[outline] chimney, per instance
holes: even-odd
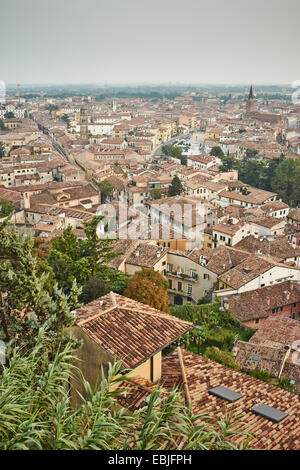
[[[29,193],[25,192],[24,194],[23,192],[23,208],[26,209],[30,209],[30,197]]]
[[[114,292],[111,291],[110,294],[110,299],[113,307],[116,307],[117,305],[117,304]]]

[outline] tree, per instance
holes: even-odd
[[[67,124],[69,128],[70,118],[67,114],[63,114],[61,117],[61,121],[62,120],[67,123]]]
[[[8,111],[4,114],[4,118],[7,119],[11,119],[15,118],[15,116],[13,112],[9,111]]]
[[[137,272],[132,276],[124,293],[125,296],[163,311],[169,312],[168,285],[168,281],[158,272],[144,267],[142,270]]]
[[[126,396],[127,387],[123,385],[127,377],[120,375],[120,362],[110,365],[107,378],[103,373],[100,385],[93,391],[88,382],[84,380],[86,396],[81,405],[75,410],[71,408],[68,386],[70,374],[76,369],[73,364],[75,348],[71,343],[67,343],[57,351],[52,360],[47,357],[50,340],[46,326],[41,328],[36,342],[26,355],[17,350],[13,352],[12,358],[0,376],[0,450],[143,450],[178,449],[178,442],[183,443],[185,450],[197,450],[244,449],[249,445],[250,433],[235,430],[240,424],[238,420],[228,418],[214,422],[205,415],[195,415],[184,406],[181,392],[175,389],[164,396],[159,386],[147,398],[144,406],[140,409],[130,412],[122,407],[118,399]],[[235,436],[242,443],[234,444],[231,438]]]
[[[152,196],[154,200],[159,199],[161,199],[161,190],[157,188],[155,188],[152,192]]]
[[[0,129],[1,131],[5,131],[6,129],[6,128],[2,119],[0,119]]]
[[[172,145],[169,149],[169,153],[168,151],[169,156],[173,157],[174,158],[178,158],[180,159],[182,155],[182,148],[179,146]]]
[[[51,115],[52,115],[52,111],[54,111],[59,109],[57,105],[54,105],[50,104],[47,109],[49,110],[50,114]]]
[[[110,282],[115,283],[119,280],[120,284],[124,279],[124,274],[116,270],[111,270],[107,267],[107,263],[120,253],[113,252],[112,240],[99,238],[97,234],[97,225],[104,218],[101,216],[95,216],[90,223],[84,223],[84,228],[87,240],[78,240],[76,236],[73,232],[71,226],[67,227],[61,235],[53,239],[47,260],[54,272],[57,283],[68,294],[74,280],[81,286],[85,285],[91,277],[96,276],[105,282],[110,285]]]
[[[6,217],[13,213],[14,211],[14,205],[10,201],[2,199],[0,199],[0,218]]]
[[[230,352],[225,352],[214,346],[212,346],[207,348],[206,347],[205,356],[208,358],[214,361],[231,368],[235,370],[239,370],[240,368],[238,364],[233,360],[232,355]]]
[[[88,303],[98,298],[103,296],[109,292],[110,290],[109,286],[101,279],[95,276],[92,276],[83,287],[82,294],[82,299],[84,303]]]
[[[168,196],[173,196],[180,195],[183,191],[183,187],[180,180],[178,176],[176,175],[173,179],[171,184],[169,187],[168,192]]]
[[[169,151],[171,147],[171,145],[162,145],[162,150],[163,154],[167,155],[167,156],[169,155]]]
[[[6,157],[5,156],[5,149],[4,145],[2,141],[0,141],[0,158]]]
[[[101,193],[101,202],[103,203],[107,202],[105,201],[110,198],[113,194],[114,189],[111,183],[106,179],[98,183],[98,186]]]
[[[247,148],[246,151],[244,158],[244,160],[245,160],[248,161],[246,160],[256,159],[259,153],[259,151],[255,149],[253,149]]]
[[[0,226],[0,332],[3,339],[7,342],[13,340],[17,345],[31,345],[41,325],[50,318],[52,322],[51,332],[53,343],[51,349],[55,348],[57,341],[61,341],[63,329],[73,323],[73,318],[69,311],[78,306],[78,296],[80,292],[74,281],[68,296],[62,293],[55,284],[51,286],[51,294],[49,290],[49,268],[43,261],[36,258],[33,253],[33,239],[23,234],[17,234],[14,227],[8,232],[6,231],[7,221]]]
[[[210,154],[212,156],[214,156],[222,159],[224,157],[224,153],[220,146],[215,146],[211,149]]]

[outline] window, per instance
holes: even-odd
[[[259,319],[257,319],[259,318],[255,319],[255,324],[258,324],[259,323]]]
[[[209,274],[206,274],[205,272],[204,277],[205,280],[209,280]]]
[[[188,294],[191,295],[192,293],[192,285],[188,284]]]

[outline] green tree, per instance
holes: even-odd
[[[101,279],[109,285],[112,283],[112,288],[114,284],[118,285],[118,280],[121,285],[124,280],[124,274],[116,270],[112,270],[107,267],[107,263],[120,253],[113,252],[112,240],[99,238],[97,234],[97,225],[104,218],[101,216],[94,216],[91,222],[83,224],[86,236],[86,240],[79,240],[73,232],[71,226],[67,227],[61,235],[53,239],[51,245],[47,260],[54,272],[57,283],[65,292],[69,292],[74,280],[81,286],[84,286],[90,278],[95,276]]]
[[[67,124],[69,128],[70,118],[67,114],[63,114],[61,117],[61,120],[67,123]]]
[[[13,213],[14,211],[14,205],[10,201],[2,199],[0,199],[0,218],[6,217]]]
[[[217,157],[222,159],[224,157],[224,153],[222,149],[220,148],[222,147],[216,146],[212,148],[210,152],[210,155],[213,156]]]
[[[13,341],[20,345],[31,344],[39,329],[46,320],[52,318],[52,329],[53,349],[57,341],[61,341],[63,329],[74,321],[69,311],[78,306],[78,296],[80,292],[75,283],[74,283],[68,296],[63,294],[56,285],[51,285],[49,290],[49,269],[42,260],[38,260],[33,253],[33,239],[23,234],[18,234],[14,228],[7,232],[7,221],[0,226],[0,329],[2,338],[6,341]]]
[[[6,129],[6,128],[2,119],[0,119],[0,129],[1,131],[5,131]]]
[[[159,199],[161,199],[162,194],[160,189],[156,188],[152,191],[152,196],[154,200]]]
[[[231,368],[235,370],[239,370],[240,368],[238,364],[234,361],[232,357],[232,353],[228,352],[221,351],[220,349],[214,346],[212,346],[207,348],[206,347],[205,356],[208,358],[214,361]]]
[[[101,202],[103,203],[113,195],[114,188],[113,187],[111,183],[106,179],[98,183],[98,186],[101,193]]]
[[[0,141],[0,158],[6,157],[5,156],[5,149],[4,145],[2,141]]]
[[[182,148],[180,146],[172,145],[169,149],[169,153],[168,151],[169,156],[173,157],[174,158],[178,158],[180,159],[182,155]]]
[[[253,149],[247,148],[245,153],[244,160],[247,161],[252,159],[256,159],[259,153],[260,152],[256,149]]]
[[[96,276],[92,276],[83,287],[82,293],[82,297],[81,297],[84,303],[88,303],[98,298],[103,296],[109,292],[110,290],[109,286],[101,279]]]
[[[124,295],[130,298],[160,310],[169,312],[168,285],[168,281],[158,272],[151,269],[144,268],[140,271],[137,271],[131,278],[124,292]]]
[[[15,116],[13,112],[9,111],[8,113],[8,111],[4,114],[4,118],[7,119],[11,119],[15,118]]]
[[[183,191],[183,187],[180,180],[178,176],[176,175],[173,179],[171,184],[169,187],[168,192],[168,196],[173,196],[180,195]]]
[[[163,154],[167,155],[167,156],[169,155],[169,151],[171,147],[171,145],[162,145],[162,150]]]

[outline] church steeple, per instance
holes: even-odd
[[[253,90],[252,86],[251,84],[249,95],[249,99],[254,99]]]
[[[252,85],[251,85],[248,98],[247,105],[247,112],[250,113],[254,111],[254,100],[253,89]]]

